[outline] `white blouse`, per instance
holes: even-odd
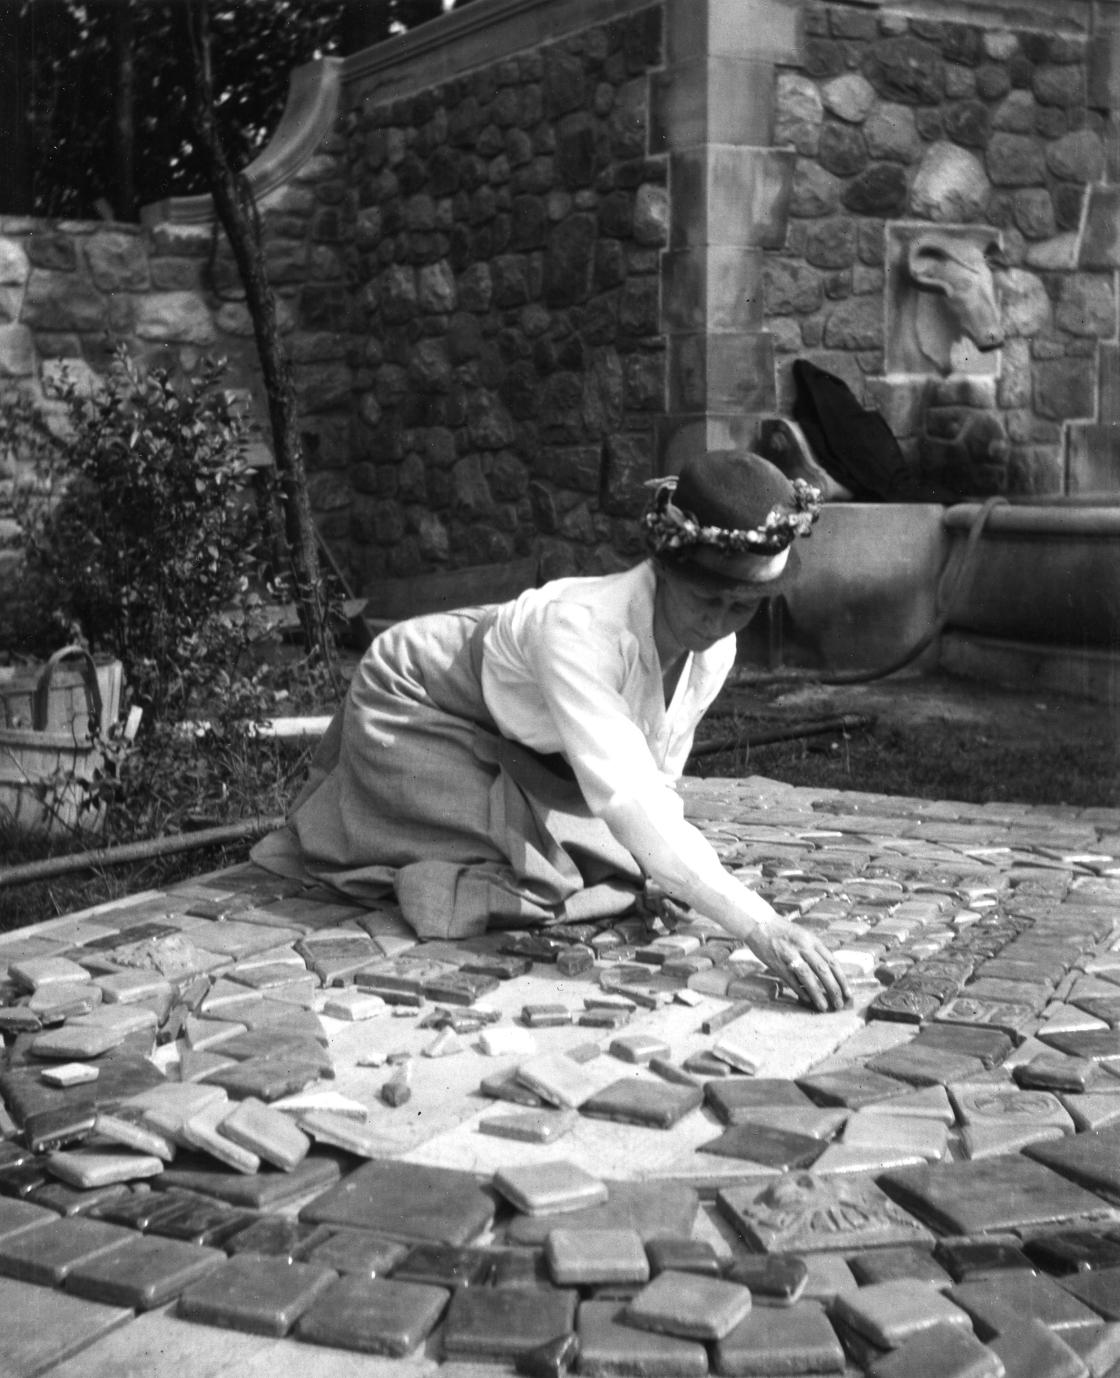
[[[699,721],[717,695],[735,661],[736,638],[729,635],[704,652],[689,655],[668,708],[665,703],[661,667],[652,632],[657,575],[648,560],[630,570],[611,576],[556,580],[501,607],[484,640],[481,677],[485,702],[501,733],[543,753],[561,752],[568,759],[592,814],[601,817],[646,873],[673,897],[716,919],[743,906],[744,887],[729,875],[702,834],[685,820],[675,784],[682,774]]]

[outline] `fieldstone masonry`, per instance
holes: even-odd
[[[687,446],[753,442],[761,418],[789,410],[791,361],[804,356],[844,378],[888,419],[915,468],[963,494],[1115,491],[1120,453],[1116,273],[1120,260],[1115,113],[1120,94],[1120,7],[1112,0],[958,6],[938,0],[602,0],[487,0],[400,39],[296,74],[292,92],[319,112],[298,156],[272,150],[250,169],[264,220],[266,255],[301,400],[314,508],[327,541],[359,592],[375,595],[475,571],[463,588],[486,593],[486,571],[526,570],[529,578],[608,570],[636,554],[631,527],[647,479],[673,468]],[[204,197],[151,207],[144,227],[0,219],[0,387],[33,387],[49,404],[62,366],[97,372],[117,338],[152,360],[191,371],[204,353],[229,357],[231,385],[259,394],[251,329],[234,266]],[[976,369],[896,376],[885,369],[890,239],[929,227],[992,232],[1009,264],[998,276],[1005,342]],[[296,95],[277,141],[300,136]]]

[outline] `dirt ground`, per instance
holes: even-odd
[[[865,684],[827,686],[814,681],[810,672],[785,674],[779,679],[747,671],[723,692],[697,741],[738,733],[755,744],[747,756],[711,758],[711,773],[757,773],[802,784],[930,797],[1120,807],[1120,707],[1058,695],[1017,691],[950,675],[907,672]],[[854,732],[767,746],[759,745],[764,734],[800,723],[851,715],[862,723]]]

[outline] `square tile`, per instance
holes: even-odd
[[[6,1237],[0,1243],[0,1274],[49,1287],[60,1285],[72,1269],[127,1239],[130,1233],[121,1227],[99,1220],[74,1217],[54,1220]]]
[[[24,1282],[3,1278],[0,1282],[0,1313],[4,1318],[3,1352],[6,1371],[21,1378],[36,1378],[75,1355],[80,1355],[102,1337],[132,1321],[134,1313],[128,1308],[100,1304]]]
[[[66,1289],[91,1300],[146,1311],[171,1301],[185,1289],[225,1262],[225,1255],[220,1249],[199,1247],[188,1243],[141,1234],[132,1234],[116,1247],[72,1268],[66,1279]]]
[[[757,1307],[728,1334],[719,1340],[713,1348],[714,1371],[730,1378],[768,1378],[777,1373],[842,1373],[845,1368],[844,1350],[821,1306],[806,1302],[787,1308]]]
[[[493,1221],[495,1201],[468,1172],[387,1160],[367,1163],[350,1173],[341,1183],[306,1206],[299,1215],[302,1220],[368,1229],[405,1240],[466,1244],[477,1238]]]
[[[407,1254],[411,1246],[367,1230],[318,1227],[331,1229],[328,1237],[315,1245],[308,1251],[306,1260],[332,1269],[339,1274],[357,1274],[367,1278],[386,1277]]]
[[[618,1180],[608,1182],[609,1197],[606,1204],[560,1215],[535,1217],[517,1214],[506,1226],[507,1239],[512,1245],[541,1245],[553,1228],[576,1229],[622,1229],[635,1231],[645,1240],[664,1234],[691,1235],[695,1229],[700,1210],[699,1196],[692,1187],[671,1179],[660,1180],[647,1178],[639,1180]]]
[[[51,1173],[65,1183],[75,1188],[86,1189],[158,1176],[163,1170],[165,1165],[162,1159],[153,1155],[144,1155],[133,1152],[98,1148],[65,1151],[60,1149],[49,1154],[47,1160]]]
[[[240,1254],[231,1258],[180,1294],[177,1313],[187,1319],[267,1335],[284,1336],[313,1302],[337,1277],[331,1270],[311,1264],[286,1262],[250,1254]]]
[[[806,1109],[815,1104],[794,1082],[781,1079],[735,1077],[724,1080],[706,1082],[704,1089],[705,1103],[724,1124],[730,1125],[752,1121],[756,1110],[781,1108]]]
[[[618,1283],[625,1284],[647,1282],[650,1275],[649,1263],[641,1236],[636,1231],[621,1229],[597,1229],[575,1230],[557,1228],[550,1231],[545,1241],[546,1258],[554,1282],[560,1286]]]
[[[883,1188],[909,1211],[944,1234],[968,1236],[1052,1223],[1072,1222],[1101,1216],[1102,1200],[1029,1158],[1012,1155],[974,1162],[956,1162],[888,1171],[880,1180]]]
[[[1031,1158],[1110,1203],[1120,1203],[1120,1126],[1109,1125],[1102,1128],[1077,1134],[1064,1139],[1030,1146],[1025,1152]]]
[[[531,1143],[546,1144],[552,1143],[568,1134],[579,1123],[578,1112],[543,1109],[498,1115],[491,1115],[479,1120],[477,1128],[480,1132]]]
[[[739,1159],[756,1164],[762,1169],[779,1172],[808,1167],[824,1152],[825,1143],[819,1138],[758,1124],[742,1123],[730,1127],[717,1137],[699,1145],[696,1151]]]
[[[595,1378],[618,1378],[639,1373],[644,1378],[701,1378],[708,1373],[707,1349],[702,1343],[649,1331],[641,1331],[623,1321],[624,1305],[610,1301],[584,1301],[580,1306],[577,1319],[579,1340],[579,1372]]]
[[[968,1314],[950,1300],[934,1285],[913,1277],[870,1284],[837,1299],[833,1313],[875,1344],[887,1349],[895,1348],[918,1332],[937,1326],[953,1326],[969,1332],[971,1324]]]
[[[1061,1281],[1061,1286],[1077,1299],[1107,1321],[1120,1321],[1120,1264],[1109,1267],[1097,1268],[1065,1277]]]
[[[731,1332],[751,1311],[752,1297],[749,1288],[733,1281],[707,1277],[693,1273],[667,1271],[661,1273],[645,1286],[629,1303],[624,1313],[624,1321],[640,1328],[692,1339],[719,1340]]]
[[[310,1250],[330,1237],[329,1227],[306,1224],[282,1215],[251,1216],[251,1222],[224,1239],[222,1247],[230,1255],[247,1252],[292,1261],[307,1261],[306,1257]]]
[[[519,1210],[531,1215],[563,1213],[606,1202],[609,1191],[605,1183],[574,1163],[561,1159],[502,1168],[495,1172],[492,1185]]]
[[[721,1214],[748,1245],[764,1252],[812,1252],[835,1249],[851,1250],[929,1240],[929,1231],[866,1176],[818,1178],[811,1173],[793,1172],[765,1185],[751,1184],[726,1188],[717,1193],[716,1203]]]
[[[227,1171],[200,1158],[190,1165],[173,1165],[166,1170],[159,1182],[161,1187],[178,1187],[207,1194],[229,1203],[259,1210],[279,1208],[286,1204],[302,1200],[314,1191],[325,1192],[338,1183],[341,1168],[335,1159],[313,1153],[289,1173],[264,1168],[253,1176]]]
[[[260,1101],[250,1098],[240,1102],[221,1120],[219,1128],[222,1136],[261,1159],[288,1172],[304,1160],[311,1146],[306,1134],[284,1114]]]
[[[447,1359],[468,1359],[510,1360],[525,1355],[549,1342],[574,1331],[578,1292],[554,1288],[546,1291],[514,1288],[472,1288],[462,1288],[453,1294],[442,1332],[442,1354]]]
[[[446,1289],[414,1283],[351,1274],[337,1279],[317,1296],[299,1318],[296,1332],[301,1339],[314,1343],[372,1354],[399,1357],[409,1354],[421,1344],[438,1322],[447,1305],[450,1294]]]
[[[971,1317],[974,1330],[979,1338],[987,1341],[1000,1334],[1015,1330],[1027,1316],[1058,1332],[1099,1326],[1102,1317],[1055,1280],[1030,1273],[1010,1271],[978,1281],[961,1283],[951,1289],[947,1296]]]
[[[867,1372],[874,1378],[1005,1378],[1007,1371],[1002,1361],[972,1334],[955,1326],[946,1326],[920,1331],[884,1356],[873,1362]]]
[[[634,1078],[622,1078],[583,1100],[579,1107],[581,1115],[669,1130],[691,1111],[700,1107],[703,1101],[701,1089],[662,1082],[640,1081]]]
[[[809,1278],[809,1268],[803,1257],[796,1255],[747,1255],[734,1257],[724,1270],[726,1279],[747,1287],[757,1305],[790,1307],[799,1300],[807,1287]]]
[[[1013,1327],[993,1337],[989,1342],[989,1349],[1003,1364],[1006,1372],[1011,1375],[1026,1374],[1033,1378],[1085,1378],[1089,1371],[1075,1350],[1070,1347],[1061,1336],[1040,1321],[1028,1316]]]

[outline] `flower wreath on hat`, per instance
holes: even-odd
[[[701,525],[692,514],[678,507],[672,499],[677,485],[676,475],[649,481],[646,486],[656,489],[651,509],[643,516],[641,524],[648,546],[655,555],[702,546],[711,548],[728,555],[747,554],[777,554],[788,547],[797,536],[807,535],[820,514],[822,503],[821,491],[803,479],[792,480],[794,511],[786,511],[774,506],[761,525],[748,529],[734,529]]]

